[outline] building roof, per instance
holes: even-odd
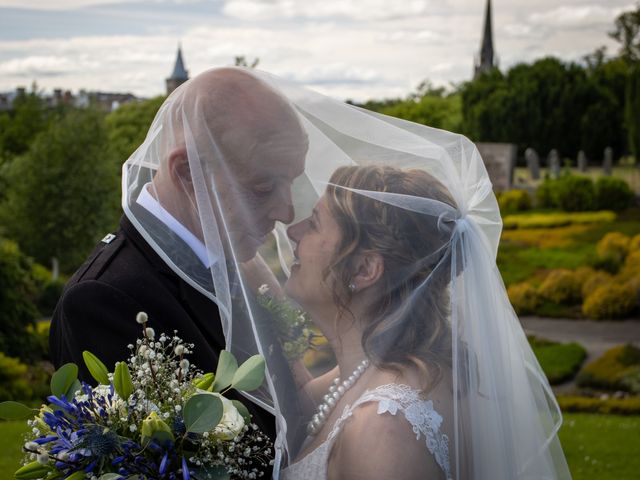
[[[477,77],[479,74],[490,71],[495,67],[493,39],[492,26],[492,13],[491,0],[487,0],[483,34],[479,58],[475,66],[475,76]]]
[[[181,49],[180,45],[178,48],[176,60],[173,71],[169,79],[178,80],[188,80],[188,73],[184,66]]]

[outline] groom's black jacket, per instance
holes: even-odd
[[[226,347],[217,305],[197,291],[173,272],[144,239],[124,215],[114,238],[105,238],[68,282],[52,318],[50,336],[50,356],[56,368],[69,361],[78,365],[80,378],[88,382],[93,381],[82,360],[82,351],[87,350],[95,354],[112,372],[115,362],[125,360],[131,355],[126,345],[134,344],[141,335],[142,327],[136,321],[136,314],[142,310],[149,315],[149,326],[153,327],[157,336],[162,332],[172,335],[175,329],[185,342],[194,344],[193,353],[188,356],[192,364],[204,371],[215,371],[220,351]],[[275,438],[274,416],[232,391],[226,396],[241,400],[251,411],[254,421],[271,439]],[[166,232],[167,244],[182,241],[170,232]]]

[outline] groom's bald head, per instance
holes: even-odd
[[[224,212],[227,229],[243,259],[252,258],[265,235],[273,229],[275,221],[290,222],[293,218],[291,187],[293,180],[303,172],[308,140],[298,115],[288,100],[261,79],[246,70],[234,68],[224,68],[205,72],[186,83],[174,92],[169,100],[167,116],[172,131],[168,137],[175,143],[166,150],[169,154],[164,158],[157,175],[157,183],[171,188],[175,202],[190,201],[191,211],[195,205],[193,183],[197,174],[206,179],[207,188],[213,188]],[[198,218],[193,218],[188,221],[197,229]]]

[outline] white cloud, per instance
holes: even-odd
[[[149,0],[149,16],[141,0],[133,11],[124,3],[109,9],[113,14],[110,21],[137,16],[131,27],[84,35],[73,29],[74,24],[93,15],[64,15],[70,30],[57,34],[35,33],[49,38],[18,39],[26,36],[0,35],[0,52],[0,91],[12,90],[19,85],[29,85],[34,78],[41,87],[131,92],[145,97],[164,92],[164,80],[172,70],[177,43],[181,40],[187,69],[192,77],[210,67],[232,64],[235,55],[245,55],[249,60],[260,57],[260,68],[291,79],[338,98],[359,100],[405,96],[426,78],[437,86],[471,79],[474,55],[479,51],[485,0],[460,0],[401,2],[374,0],[295,0],[226,0],[204,0],[191,12],[189,7],[155,8]],[[566,60],[576,60],[604,43],[616,51],[615,43],[606,36],[617,12],[627,9],[628,0],[611,0],[604,6],[593,5],[595,0],[539,0],[534,4],[528,0],[494,3],[495,48],[503,70],[516,63],[554,54]],[[115,2],[120,0],[58,0],[50,4],[57,8],[64,5]],[[0,33],[11,31],[11,25],[0,14]],[[221,14],[213,5],[227,8],[227,17]],[[40,11],[34,23],[48,17]],[[0,6],[19,0],[0,0]],[[234,8],[254,9],[243,14]],[[138,31],[141,22],[150,29]],[[36,4],[35,0],[23,0],[28,4]]]
[[[530,23],[547,27],[570,28],[586,28],[599,25],[611,25],[613,21],[622,11],[633,8],[633,4],[627,7],[604,7],[597,5],[584,5],[580,6],[561,6],[543,13],[532,13],[529,18]]]
[[[55,11],[64,10],[74,10],[89,7],[111,5],[123,5],[136,3],[140,3],[142,0],[0,0],[0,8],[5,7],[38,10],[51,10]],[[171,3],[178,4],[199,3],[204,0],[144,0],[149,3]]]
[[[226,0],[223,11],[227,16],[250,20],[263,20],[279,18],[308,18],[341,17],[357,20],[380,20],[412,17],[427,13],[432,2],[428,0],[391,1],[387,0],[308,0],[304,1],[286,0]]]

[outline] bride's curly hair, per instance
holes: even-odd
[[[333,173],[326,194],[329,208],[341,231],[341,241],[332,262],[325,272],[325,279],[333,278],[332,290],[334,301],[342,312],[350,312],[347,306],[354,294],[348,289],[358,253],[377,253],[384,260],[384,273],[376,285],[376,295],[368,310],[363,330],[362,343],[364,350],[373,363],[380,368],[399,370],[403,365],[413,364],[425,373],[431,388],[441,380],[444,370],[451,367],[451,338],[448,285],[451,279],[450,262],[444,261],[450,253],[449,244],[453,225],[443,227],[437,216],[425,215],[356,193],[349,189],[387,192],[434,199],[456,208],[456,203],[442,183],[424,170],[403,170],[392,166],[343,166]]]

